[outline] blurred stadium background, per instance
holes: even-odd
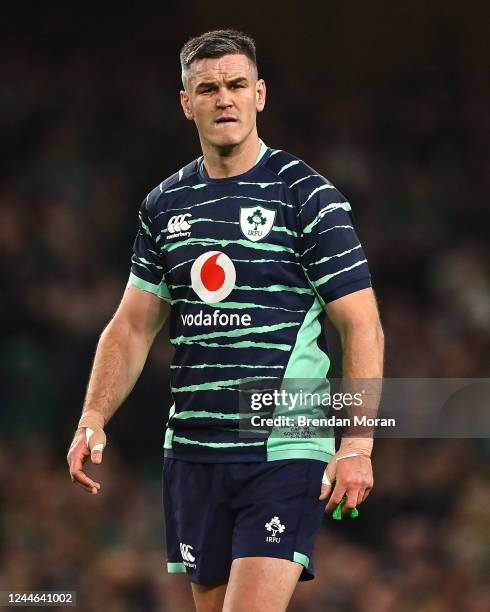
[[[0,124],[1,128],[0,263],[2,272],[0,422],[0,590],[77,589],[80,611],[185,611],[191,609],[184,577],[167,576],[164,567],[160,480],[163,433],[169,399],[167,373],[172,351],[163,334],[158,338],[137,388],[108,428],[109,445],[99,473],[104,493],[93,499],[70,482],[64,457],[79,415],[97,337],[117,305],[126,282],[139,204],[154,185],[199,154],[198,138],[180,110],[178,49],[189,36],[217,27],[237,27],[256,37],[260,71],[268,86],[268,104],[258,123],[265,143],[297,154],[331,179],[352,201],[359,233],[370,261],[387,340],[386,375],[393,377],[488,377],[490,341],[489,155],[490,62],[489,9],[483,5],[437,0],[430,2],[244,3],[240,6],[169,2],[161,6],[88,14],[82,6],[59,9],[54,3],[12,7],[2,14]],[[356,522],[326,520],[316,553],[317,580],[299,587],[290,610],[306,612],[489,612],[490,604],[489,440],[379,440],[374,460],[376,486]]]

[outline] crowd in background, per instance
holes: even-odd
[[[73,45],[73,23],[63,39],[63,19],[52,12],[53,38],[42,19],[35,38],[9,35],[4,43],[0,69],[1,93],[0,269],[2,278],[0,372],[0,589],[77,589],[80,611],[188,611],[188,588],[181,577],[165,575],[160,486],[161,446],[169,403],[168,368],[173,353],[164,333],[158,337],[137,388],[108,428],[110,444],[99,472],[104,494],[93,499],[70,484],[64,456],[78,418],[97,337],[115,309],[126,284],[139,204],[157,183],[200,154],[193,126],[186,122],[178,102],[179,77],[178,48],[195,29],[171,31],[161,51],[156,26],[148,20],[138,26],[139,51],[133,54],[124,47],[131,25],[95,30],[93,46],[79,36]],[[341,51],[322,76],[300,60],[300,45],[288,69],[265,32],[258,36],[260,69],[270,89],[268,102],[258,130],[266,144],[298,155],[331,180],[352,203],[357,229],[369,260],[386,336],[386,375],[390,377],[488,377],[490,348],[490,265],[489,222],[490,160],[486,154],[489,130],[487,71],[473,57],[475,43],[462,22],[446,20],[447,32],[427,18],[427,40],[440,39],[442,51],[433,46],[415,65],[400,60],[399,71],[384,74],[382,54],[359,75],[359,68]],[[313,611],[484,612],[490,608],[490,556],[488,444],[481,441],[379,440],[374,458],[376,487],[357,521],[325,522],[315,557],[317,580],[299,586],[290,610]],[[332,28],[329,49],[346,49],[343,37]],[[400,59],[410,55],[400,42]],[[353,22],[353,39],[362,26]]]
[[[403,440],[378,440],[374,463],[376,486],[368,501],[360,507],[360,518],[335,521],[327,516],[317,544],[314,558],[316,575],[314,582],[300,583],[289,610],[293,612],[485,612],[489,609],[490,529],[488,521],[488,500],[490,496],[488,448],[456,440],[413,442]],[[137,454],[132,462],[110,445],[96,474],[102,485],[102,494],[94,497],[74,487],[46,442],[30,440],[11,451],[0,449],[1,527],[0,590],[77,590],[79,609],[85,612],[191,612],[190,588],[183,577],[166,573],[163,543],[161,485],[158,473],[144,473]]]

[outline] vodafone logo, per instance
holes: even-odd
[[[191,270],[191,284],[193,289],[202,301],[209,303],[214,303],[222,301],[230,294],[234,287],[236,279],[236,271],[232,260],[226,255],[219,251],[210,251],[199,256],[193,264]]]

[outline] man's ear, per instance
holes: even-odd
[[[181,105],[185,115],[188,120],[193,120],[194,118],[191,104],[190,99],[188,94],[185,90],[181,90],[180,93],[180,99]]]
[[[264,79],[259,79],[256,84],[256,108],[257,112],[261,112],[265,107],[266,95],[266,87]]]

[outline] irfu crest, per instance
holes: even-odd
[[[242,232],[246,238],[254,242],[258,241],[266,237],[272,229],[275,219],[276,211],[262,206],[251,206],[249,207],[241,207],[240,212],[240,227]]]

